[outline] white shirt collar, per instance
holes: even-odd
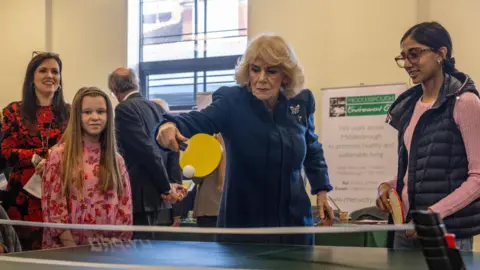
[[[133,91],[131,92],[124,97],[124,100],[127,100],[128,97],[132,95],[132,94],[139,93],[139,91]]]

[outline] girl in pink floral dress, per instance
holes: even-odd
[[[112,105],[107,95],[100,89],[93,87],[79,89],[74,99],[69,123],[62,139],[53,149],[46,163],[42,184],[42,199],[43,221],[49,223],[92,224],[113,225],[132,225],[132,206],[130,184],[123,158],[117,153],[114,126]],[[46,228],[43,235],[43,248],[50,248],[68,246],[85,245],[102,238],[116,238],[123,241],[128,240],[132,237],[132,232],[99,231],[87,230],[70,230]]]

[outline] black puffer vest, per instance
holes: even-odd
[[[404,93],[392,104],[387,120],[398,132],[398,160],[397,185],[396,190],[400,195],[404,186],[403,179],[408,172],[408,193],[410,210],[407,215],[407,222],[411,221],[411,210],[425,210],[451,193],[465,182],[468,177],[468,161],[462,136],[455,122],[453,113],[457,98],[463,93],[468,92],[479,94],[472,80],[466,75],[462,73],[456,73],[451,75],[446,74],[444,82],[437,99],[433,106],[421,116],[413,132],[412,141],[409,156],[404,143],[403,136],[412,116],[416,104],[422,95],[422,89],[420,85],[411,88]],[[466,238],[480,233],[480,201],[478,199],[461,210],[445,218],[444,222],[448,232],[456,234],[457,238]]]

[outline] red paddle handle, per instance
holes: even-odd
[[[444,236],[445,240],[446,240],[447,244],[448,247],[454,249],[456,248],[455,235],[450,233],[446,233]]]

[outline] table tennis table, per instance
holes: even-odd
[[[367,270],[373,269],[414,270],[428,269],[427,265],[421,251],[395,251],[384,248],[351,247],[307,246],[291,246],[256,244],[230,244],[206,242],[151,241],[128,246],[116,247],[112,248],[104,247],[101,251],[91,246],[24,252],[2,256],[7,259],[31,259],[27,262],[4,261],[0,255],[0,269],[19,270],[60,270],[73,269],[77,270],[96,269],[228,269],[313,269],[346,270],[358,269]],[[480,269],[480,254],[474,253],[462,254],[467,269]],[[39,259],[60,262],[55,265],[41,263]],[[90,265],[82,265],[78,263],[89,263]],[[105,268],[107,263],[112,265]]]

